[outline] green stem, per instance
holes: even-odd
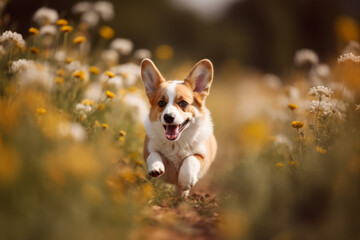
[[[319,96],[319,101],[316,113],[315,120],[315,134],[316,140],[318,140],[319,134],[318,124],[319,120],[320,109],[321,103],[322,98],[320,97]]]
[[[299,145],[299,151],[300,157],[302,160],[302,148],[300,135],[298,127],[297,129],[297,133]]]
[[[13,50],[14,46],[12,46],[10,50],[9,63],[9,67],[8,65],[9,69],[9,73],[11,69],[12,60]]]
[[[65,32],[64,35],[64,50],[66,54],[67,44],[68,32]]]

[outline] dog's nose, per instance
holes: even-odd
[[[164,117],[165,122],[170,124],[171,123],[174,121],[174,117],[173,116],[169,114],[165,114]]]

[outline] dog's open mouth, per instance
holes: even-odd
[[[179,135],[189,122],[189,119],[188,119],[181,124],[179,125],[163,125],[164,128],[166,132],[166,135],[167,139],[172,141],[177,139]]]

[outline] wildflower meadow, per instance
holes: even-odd
[[[215,65],[215,79],[206,103],[211,112],[219,148],[216,159],[208,173],[195,187],[188,198],[177,197],[173,186],[148,176],[143,151],[145,132],[143,123],[149,112],[149,105],[140,75],[140,62],[147,57],[159,62],[171,59],[177,48],[162,44],[155,51],[137,46],[133,41],[116,32],[110,21],[116,14],[112,2],[76,2],[65,18],[55,9],[43,7],[34,12],[31,21],[24,23],[28,30],[26,34],[17,33],[15,28],[4,29],[0,24],[0,233],[0,239],[271,239],[276,240],[309,239],[360,239],[360,233],[360,123],[360,44],[356,41],[347,41],[344,48],[324,62],[315,51],[305,48],[296,51],[287,73],[280,76],[244,67],[238,62],[230,61]],[[180,63],[163,64],[166,77],[183,79],[198,59],[191,59]]]

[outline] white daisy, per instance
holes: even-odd
[[[114,8],[112,3],[107,1],[99,1],[94,3],[94,10],[99,13],[100,17],[105,21],[109,21],[109,20],[113,19],[114,15]]]
[[[9,31],[4,31],[0,37],[0,43],[5,43],[9,41],[11,41],[15,43],[18,47],[23,48],[25,47],[25,42],[21,34],[14,32]]]
[[[334,93],[333,92],[331,89],[324,86],[315,86],[317,87],[312,87],[309,92],[310,97],[311,96],[315,96],[319,98],[320,99],[324,97],[332,97],[330,96]]]
[[[110,48],[113,49],[117,50],[120,54],[124,55],[128,55],[133,49],[133,44],[131,40],[123,38],[115,38],[110,44]]]
[[[312,64],[310,65],[317,64],[319,61],[319,59],[317,54],[313,51],[309,49],[300,49],[302,50],[298,50],[295,54],[294,61],[296,66],[302,66],[306,64]]]
[[[33,17],[33,20],[40,25],[54,24],[58,19],[59,18],[58,14],[56,10],[45,7],[42,7],[36,11]]]

